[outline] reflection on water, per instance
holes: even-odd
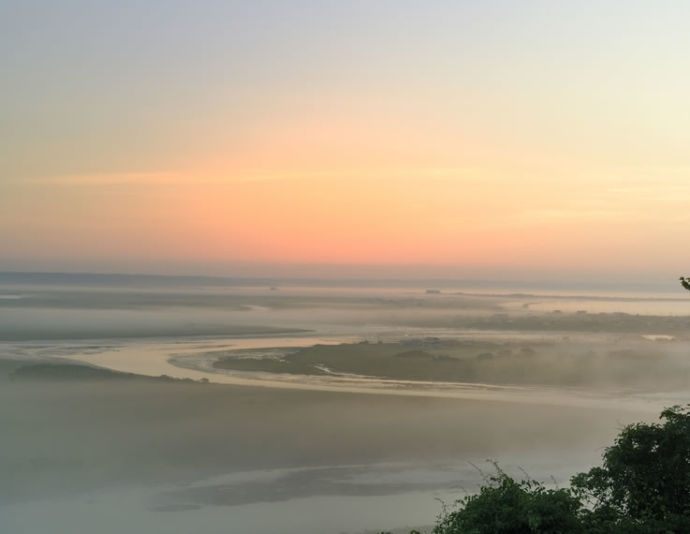
[[[0,291],[0,363],[71,360],[142,375],[187,378],[244,387],[144,382],[122,384],[2,382],[1,423],[10,430],[0,446],[0,465],[13,475],[0,480],[0,495],[8,498],[0,522],[1,530],[11,532],[111,532],[331,534],[430,524],[440,509],[435,497],[450,501],[476,489],[481,476],[470,464],[494,457],[504,466],[525,468],[535,477],[555,476],[561,482],[593,463],[622,423],[655,416],[661,407],[686,400],[688,387],[677,388],[690,371],[686,359],[690,341],[690,301],[670,295],[480,287],[459,284],[300,286],[273,280],[260,286],[140,286],[116,285],[26,284],[7,284]],[[396,378],[362,370],[351,372],[321,363],[314,375],[223,370],[214,365],[222,357],[279,359],[298,348],[360,342],[398,344],[406,358],[453,358],[452,346],[466,347],[467,369],[483,373],[468,381],[432,380],[419,376]],[[444,340],[431,351],[418,340]]]

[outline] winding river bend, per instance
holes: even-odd
[[[231,354],[249,350],[310,347],[316,345],[335,345],[361,341],[358,336],[267,336],[180,340],[163,342],[138,340],[107,347],[100,351],[74,351],[65,357],[116,371],[152,376],[166,375],[172,378],[208,381],[212,383],[271,388],[370,394],[531,403],[578,407],[627,408],[654,413],[663,407],[683,400],[683,393],[650,394],[594,391],[582,388],[564,387],[504,385],[486,383],[395,379],[335,372],[322,375],[236,371],[214,367],[218,352]]]

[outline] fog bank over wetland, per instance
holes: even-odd
[[[430,525],[440,509],[435,497],[450,501],[478,488],[485,459],[494,459],[507,469],[565,485],[570,475],[597,463],[602,450],[625,423],[654,419],[660,408],[687,399],[690,368],[690,301],[673,286],[653,292],[601,288],[549,288],[445,282],[441,283],[265,280],[241,281],[156,277],[156,284],[144,277],[16,275],[0,275],[0,473],[0,530],[11,532],[152,532],[338,533]]]

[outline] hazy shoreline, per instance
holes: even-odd
[[[566,483],[569,476],[592,465],[623,423],[655,418],[661,407],[684,399],[690,329],[685,316],[536,310],[533,296],[472,296],[427,292],[422,288],[293,288],[247,287],[224,289],[194,288],[141,291],[113,286],[106,290],[86,285],[76,288],[43,285],[24,289],[24,298],[0,300],[0,338],[14,337],[0,342],[0,422],[4,430],[0,451],[2,528],[14,532],[89,532],[105,517],[113,518],[97,528],[105,534],[127,531],[185,534],[201,520],[203,534],[224,534],[230,529],[248,534],[328,534],[384,530],[430,524],[440,509],[436,498],[450,500],[477,489],[481,476],[473,467],[492,457],[509,470],[527,469],[534,477]],[[671,313],[678,302],[635,300],[571,300],[569,306],[658,306]],[[21,294],[7,285],[0,294]],[[562,307],[558,299],[540,301]]]

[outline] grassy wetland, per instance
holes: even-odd
[[[683,303],[670,294],[573,293],[482,291],[453,286],[429,293],[423,285],[318,286],[276,281],[219,286],[198,280],[159,280],[159,286],[142,290],[136,280],[18,281],[5,277],[0,298],[0,420],[4,430],[0,450],[2,527],[11,532],[137,531],[222,533],[227,531],[305,533],[360,532],[430,526],[440,510],[437,498],[448,502],[478,489],[486,459],[495,459],[510,472],[528,471],[531,476],[566,483],[570,475],[592,465],[623,423],[654,419],[660,408],[684,397],[688,381],[689,318],[677,312]]]

